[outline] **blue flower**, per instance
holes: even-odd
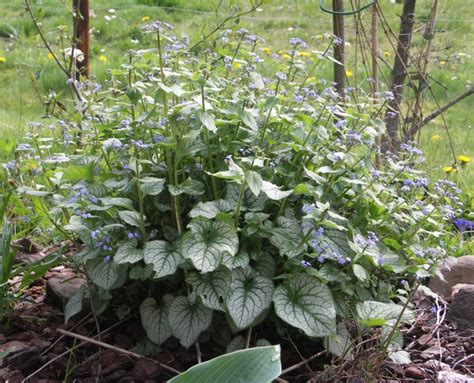
[[[277,72],[276,74],[276,78],[277,76],[278,80],[283,81],[285,81],[287,78],[286,74],[285,74],[281,72]]]
[[[469,232],[474,233],[474,222],[463,218],[458,218],[453,220],[452,221],[452,222],[458,231],[462,233]]]
[[[107,264],[108,263],[111,261],[111,257],[112,256],[108,255],[104,257],[103,262]]]
[[[305,260],[301,260],[303,261],[300,261],[301,266],[305,268],[310,267],[311,265],[311,263]]]
[[[304,204],[302,208],[302,212],[305,214],[311,214],[315,209],[316,208],[314,203],[312,204]]]

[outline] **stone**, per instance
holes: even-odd
[[[470,329],[470,330],[474,330],[474,284],[464,284],[460,283],[455,285],[452,289],[452,301],[447,314],[447,319],[456,323],[458,329],[462,331]]]
[[[46,290],[46,294],[48,298],[54,303],[60,306],[62,309],[69,299],[76,294],[80,287],[84,285],[87,286],[87,283],[85,279],[68,275],[59,275],[49,279],[47,283]]]
[[[2,358],[0,358],[0,367],[4,365],[5,359],[15,353],[17,353],[27,349],[30,347],[30,343],[14,340],[6,342],[0,345],[0,354],[4,353],[5,352],[9,352]]]
[[[437,375],[437,381],[440,383],[474,383],[474,378],[461,374],[451,371],[439,371]]]
[[[457,284],[461,283],[468,284],[474,284],[474,256],[470,255],[452,259],[448,261],[446,265],[441,267],[440,271],[446,281],[443,281],[440,277],[434,276],[430,281],[428,287],[434,292],[440,295],[446,299],[450,299],[452,287]]]
[[[415,366],[410,366],[405,369],[404,373],[406,377],[416,379],[425,379],[425,377],[426,377],[424,373],[419,367]]]

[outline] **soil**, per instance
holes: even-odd
[[[14,309],[7,315],[0,330],[0,382],[18,383],[23,381],[32,383],[73,382],[77,383],[96,382],[165,382],[175,375],[167,367],[183,372],[197,362],[195,348],[183,349],[175,339],[168,340],[161,348],[151,349],[150,358],[140,358],[122,353],[146,338],[139,321],[138,315],[131,315],[119,322],[113,310],[107,311],[100,317],[100,341],[115,348],[109,349],[62,334],[61,329],[90,338],[97,339],[97,329],[94,317],[89,313],[79,315],[65,325],[62,311],[46,299],[45,288],[48,278],[73,272],[61,266],[46,273],[43,278],[33,283],[24,293],[22,301],[16,302]],[[414,325],[402,329],[406,347],[413,363],[406,365],[385,362],[377,372],[374,380],[374,370],[369,371],[368,367],[373,360],[375,343],[369,340],[359,348],[355,361],[342,361],[325,354],[320,342],[299,338],[298,331],[278,336],[278,331],[260,326],[253,329],[252,342],[259,338],[266,338],[273,344],[281,343],[283,369],[293,366],[315,354],[321,355],[282,376],[280,382],[364,382],[368,381],[393,382],[436,381],[439,370],[452,371],[473,377],[474,365],[474,331],[458,332],[454,325],[445,320],[446,307],[433,314],[431,310],[433,304],[427,297],[419,296],[416,301],[418,316]],[[223,347],[213,342],[201,342],[202,360],[208,360],[224,352]],[[5,356],[1,353],[6,350],[11,351]],[[326,373],[321,372],[326,366]],[[12,280],[13,285],[19,281]]]

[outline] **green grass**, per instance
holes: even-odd
[[[8,157],[16,139],[20,138],[28,121],[41,119],[45,111],[38,99],[38,94],[46,95],[50,90],[57,92],[65,91],[65,79],[51,61],[20,1],[0,0],[0,57],[4,57],[6,61],[0,64],[0,80],[3,90],[0,100],[0,159]],[[92,73],[100,80],[104,79],[107,67],[119,67],[127,50],[146,47],[148,43],[141,32],[142,16],[167,20],[174,25],[176,35],[188,34],[192,41],[197,41],[204,25],[214,25],[217,19],[227,15],[230,0],[226,0],[218,16],[214,10],[215,0],[94,0],[91,5],[95,14],[90,23],[94,30],[91,41]],[[474,7],[464,0],[441,0],[440,4],[434,50],[428,70],[430,76],[438,82],[433,84],[433,91],[439,103],[443,104],[462,92],[472,79],[474,50],[472,27],[474,20]],[[272,50],[287,49],[289,37],[298,36],[309,42],[311,49],[324,49],[318,35],[331,31],[331,16],[320,11],[316,0],[272,0],[265,3],[260,10],[240,20],[240,24],[266,40],[264,45]],[[421,146],[426,152],[426,168],[433,177],[444,177],[442,167],[453,163],[451,147],[441,119],[437,118],[423,129],[420,138]],[[474,96],[449,109],[445,115],[456,156],[462,154],[474,157],[474,136],[472,132],[474,121]],[[60,0],[32,0],[33,8],[55,49],[59,52],[57,28],[62,25],[70,29],[70,18]],[[355,75],[349,79],[351,85],[366,86],[365,73],[355,61],[356,51],[354,23],[352,17],[346,17],[346,38],[351,45],[346,48],[347,66]],[[416,32],[413,43],[415,48],[421,44],[422,23],[428,16],[432,0],[418,0]],[[467,192],[474,190],[474,163],[470,163],[451,177],[459,182]],[[401,6],[382,1],[381,6],[393,31],[397,31]],[[318,69],[317,77],[330,79],[332,66],[329,62]],[[380,52],[393,51],[381,27],[380,36]],[[436,109],[435,101],[427,95],[424,110],[425,115]],[[108,22],[104,18],[112,7],[117,18]],[[388,76],[389,68],[384,65],[381,77]],[[430,137],[440,134],[440,141],[434,143]],[[364,19],[370,22],[370,12],[365,11]],[[108,59],[105,64],[97,59],[102,55]],[[393,60],[393,54],[386,59],[389,63]],[[245,5],[246,1],[242,0],[237,3]],[[131,39],[140,41],[134,44]]]

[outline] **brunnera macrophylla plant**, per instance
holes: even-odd
[[[88,81],[74,83],[82,99],[75,101],[78,112],[48,127],[32,125],[25,142],[17,147],[14,160],[5,165],[10,177],[20,184],[18,192],[27,195],[61,235],[77,240],[82,246],[72,260],[94,284],[93,294],[99,314],[109,305],[119,306],[118,315],[137,309],[149,340],[158,346],[174,335],[187,348],[209,333],[218,342],[229,343],[233,334],[270,321],[280,332],[288,325],[310,338],[324,338],[327,349],[339,356],[349,357],[351,338],[343,323],[354,320],[360,327],[383,326],[384,344],[394,358],[402,345],[394,334],[395,324],[410,320],[410,310],[391,301],[406,302],[411,287],[436,271],[436,265],[447,257],[445,240],[451,231],[449,223],[459,208],[459,189],[447,179],[432,184],[417,168],[423,153],[407,143],[399,156],[384,154],[384,166],[378,170],[372,165],[377,139],[383,132],[383,123],[378,117],[390,93],[375,99],[354,88],[341,98],[326,81],[316,80],[318,65],[325,65],[327,57],[317,51],[309,52],[304,40],[291,38],[286,60],[271,63],[280,70],[273,74],[260,54],[259,39],[244,29],[223,32],[217,40],[202,50],[189,52],[187,40],[172,36],[170,24],[155,22],[146,27],[154,47],[128,52],[121,68],[110,70],[108,82],[101,85]],[[66,316],[79,312],[83,289],[68,305]]]

